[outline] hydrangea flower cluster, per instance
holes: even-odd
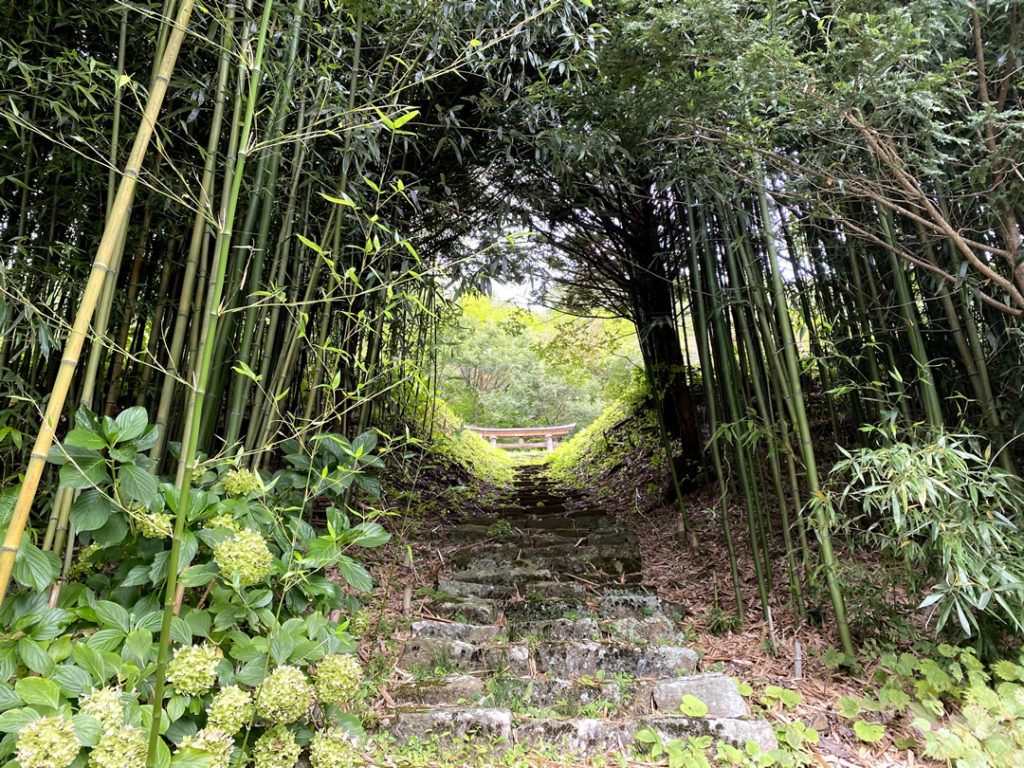
[[[313,768],[350,768],[366,764],[346,734],[336,728],[332,728],[326,731],[321,731],[314,734],[310,746],[310,761]]]
[[[302,671],[293,666],[285,665],[278,668],[266,678],[257,692],[255,706],[257,714],[266,721],[273,724],[282,724],[294,722],[305,715],[313,700],[313,688]]]
[[[190,747],[207,751],[211,759],[208,768],[228,768],[234,747],[234,741],[231,736],[214,728],[207,727],[199,731],[192,737],[186,738],[182,743],[182,747]]]
[[[227,472],[222,479],[223,486],[228,495],[233,496],[244,496],[254,491],[262,488],[262,483],[259,477],[254,471],[244,469],[233,469]]]
[[[322,703],[341,705],[352,699],[363,676],[363,672],[358,660],[354,655],[344,654],[332,654],[327,656],[318,664],[315,675],[315,690],[317,699]]]
[[[139,529],[143,536],[147,538],[154,539],[167,538],[171,536],[173,531],[173,519],[171,515],[167,513],[149,513],[138,516]]]
[[[254,710],[251,694],[236,685],[232,685],[224,688],[215,696],[208,710],[207,720],[209,725],[225,733],[232,735],[236,734],[249,722],[252,717]]]
[[[225,579],[232,580],[237,573],[240,586],[251,586],[261,581],[270,574],[272,563],[272,555],[263,537],[258,533],[248,529],[237,531],[234,536],[214,546],[214,559]]]
[[[59,716],[38,719],[22,727],[18,733],[16,759],[21,768],[65,768],[75,760],[80,749],[80,745],[73,723]]]
[[[92,557],[105,547],[98,542],[92,542],[79,550],[76,560],[68,570],[67,579],[70,581],[76,581],[81,579],[97,570],[98,564],[92,561]]]
[[[148,749],[148,740],[142,728],[124,725],[105,729],[99,741],[89,754],[89,768],[145,768]]]
[[[215,529],[219,527],[224,527],[236,532],[241,529],[239,525],[231,514],[227,513],[221,513],[212,517],[204,523],[204,527],[210,529]]]
[[[364,609],[360,609],[353,614],[349,619],[347,627],[347,631],[352,635],[356,637],[362,637],[369,628],[371,621],[370,613]]]
[[[123,723],[123,714],[122,693],[120,688],[110,686],[94,690],[79,699],[79,711],[96,719],[104,731],[120,727]]]
[[[277,725],[267,730],[254,744],[252,755],[254,763],[254,768],[292,768],[297,762],[301,752],[301,747],[297,744],[293,733],[285,725]]]
[[[205,694],[214,685],[216,678],[216,668],[222,655],[219,649],[204,643],[201,647],[196,645],[179,648],[168,666],[167,678],[181,694],[197,696]]]

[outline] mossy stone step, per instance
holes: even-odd
[[[451,542],[459,544],[481,542],[510,546],[517,545],[542,548],[548,546],[573,545],[581,541],[597,544],[620,542],[635,543],[635,536],[627,530],[616,526],[606,526],[590,530],[571,527],[537,528],[529,528],[517,529],[510,525],[477,522],[460,524],[450,532]]]
[[[526,585],[534,582],[556,580],[559,575],[572,575],[586,578],[590,582],[599,583],[603,582],[636,583],[640,581],[642,565],[638,556],[566,556],[540,557],[534,555],[530,559],[514,560],[495,559],[488,556],[467,564],[466,568],[454,572],[451,577],[454,581],[468,581],[485,584]]]
[[[577,544],[575,540],[560,538],[545,546],[526,546],[517,543],[511,544],[500,543],[488,544],[456,553],[447,561],[454,566],[469,566],[478,561],[492,561],[510,563],[539,562],[550,568],[551,564],[563,563],[570,559],[586,561],[624,559],[639,561],[638,547],[633,543],[621,539],[604,543],[590,543],[589,538],[583,543]]]
[[[583,585],[569,581],[563,582],[551,580],[549,575],[548,580],[538,581],[521,580],[517,583],[509,584],[495,584],[457,579],[438,579],[438,590],[451,598],[480,598],[503,601],[514,600],[526,601],[571,600],[582,600],[587,591]],[[469,574],[454,574],[464,576]]]
[[[582,756],[603,753],[628,754],[636,743],[636,732],[652,728],[664,741],[707,735],[740,747],[753,740],[764,751],[775,748],[777,743],[771,726],[766,722],[733,718],[696,718],[681,716],[655,716],[610,720],[587,718],[542,718],[532,719],[517,717],[509,709],[481,707],[402,707],[392,710],[384,723],[393,737],[402,742],[421,741],[436,738],[443,743],[467,741],[488,746],[499,752],[513,744],[559,747],[566,752]]]
[[[678,631],[674,623],[663,616],[640,618],[628,618],[600,621],[593,618],[536,620],[501,626],[491,624],[475,624],[426,620],[414,622],[411,626],[411,636],[458,640],[474,643],[482,643],[513,640],[521,638],[535,638],[549,640],[591,640],[600,638],[633,643],[663,642],[680,645],[686,643],[685,635]]]
[[[748,715],[747,703],[739,692],[736,680],[719,674],[702,674],[654,681],[623,678],[618,680],[606,676],[575,679],[544,677],[508,677],[453,675],[399,684],[389,693],[399,706],[472,706],[508,708],[516,712],[540,709],[553,709],[562,716],[578,715],[585,708],[607,704],[609,712],[620,714],[649,715],[679,715],[684,696],[694,696],[707,706],[706,717],[742,718]]]
[[[493,623],[503,616],[508,620],[518,622],[564,618],[579,618],[589,616],[607,620],[616,619],[653,617],[672,618],[685,616],[684,607],[663,600],[654,595],[637,592],[643,586],[637,586],[628,591],[607,589],[607,594],[596,596],[584,595],[577,598],[553,598],[540,602],[471,596],[437,600],[430,604],[430,610],[435,616],[480,624]]]
[[[443,670],[447,672],[502,672],[513,676],[540,673],[553,677],[574,679],[589,675],[621,673],[634,677],[675,677],[691,673],[696,667],[699,655],[691,649],[679,646],[650,644],[640,645],[600,640],[570,640],[562,641],[471,643],[452,639],[413,637],[406,642],[398,660],[399,667],[408,670]]]

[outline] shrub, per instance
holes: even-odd
[[[908,585],[914,592],[931,581],[930,593],[920,605],[936,610],[936,632],[956,625],[964,637],[976,637],[986,656],[991,656],[1000,633],[1024,631],[1024,536],[1017,525],[1018,510],[1024,508],[1024,489],[1019,478],[992,467],[971,446],[971,436],[939,434],[922,443],[896,442],[881,448],[847,452],[832,470],[832,478],[841,485],[840,501],[850,514],[840,521],[849,533],[876,547],[895,562],[902,562]]]

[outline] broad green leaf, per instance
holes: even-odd
[[[347,584],[358,591],[368,592],[372,589],[373,583],[372,578],[366,568],[352,558],[344,555],[340,555],[337,560],[336,565]]]
[[[43,676],[48,677],[54,672],[55,662],[46,652],[40,644],[30,638],[24,637],[17,642],[17,649],[18,655],[24,664],[31,670]]]
[[[0,731],[7,733],[15,733],[25,726],[40,718],[40,713],[29,707],[13,709],[0,714]]]
[[[100,630],[89,635],[85,641],[88,646],[97,650],[97,651],[118,652],[125,638],[125,633],[118,629],[110,628]]]
[[[15,692],[27,705],[40,706],[56,709],[60,706],[61,694],[59,686],[50,680],[39,677],[25,677],[15,682]]]
[[[5,682],[0,682],[0,712],[21,706],[23,703],[12,686]]]
[[[81,489],[99,487],[104,487],[108,484],[110,479],[107,470],[107,462],[101,457],[76,457],[62,465],[59,472],[60,487],[75,489]]]
[[[184,747],[171,757],[170,764],[172,768],[209,768],[212,763],[212,756],[209,752],[191,747]]]
[[[93,531],[102,527],[108,519],[113,509],[113,505],[104,493],[94,488],[83,492],[73,503],[70,512],[70,520],[76,531],[83,532]]]
[[[346,537],[354,544],[364,547],[371,548],[381,546],[391,539],[390,534],[377,523],[369,522],[354,526]]]
[[[95,718],[86,714],[80,713],[72,716],[71,720],[74,726],[76,735],[81,745],[85,747],[95,747],[98,743],[102,735],[102,728],[100,722]]]
[[[683,714],[692,717],[705,717],[709,711],[707,705],[697,697],[690,694],[684,694],[681,699],[680,710]]]
[[[159,498],[157,478],[146,470],[133,464],[125,464],[118,467],[118,479],[119,489],[123,495],[129,499],[140,503],[147,507],[151,507]]]
[[[152,633],[145,629],[136,629],[129,633],[125,641],[122,653],[122,658],[129,654],[139,661],[142,666],[148,663],[153,647],[153,640]]]
[[[68,445],[95,450],[101,450],[107,446],[106,440],[101,436],[91,431],[83,429],[73,429],[65,436],[64,443]]]
[[[131,630],[129,613],[125,608],[118,604],[111,601],[98,600],[93,607],[99,620],[101,625],[105,628],[115,628],[126,634]]]
[[[859,739],[867,743],[875,743],[882,739],[885,733],[885,726],[877,723],[869,723],[862,720],[854,721],[853,727],[856,734]]]
[[[123,442],[133,440],[141,436],[146,430],[149,425],[148,415],[145,408],[136,405],[123,411],[115,419],[116,429],[111,437],[113,442]]]
[[[852,718],[857,716],[861,711],[861,706],[857,699],[849,696],[842,696],[837,700],[838,710],[841,716],[847,718]]]
[[[68,698],[76,698],[89,691],[93,687],[91,675],[82,668],[68,664],[63,664],[56,667],[51,678],[61,689]]]
[[[15,559],[12,575],[19,584],[41,591],[45,590],[56,580],[61,566],[60,559],[52,552],[44,552],[30,542],[22,541]]]
[[[93,532],[93,538],[101,544],[108,546],[118,544],[123,541],[128,532],[127,524],[121,515],[111,515],[102,527]]]

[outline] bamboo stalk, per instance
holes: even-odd
[[[846,616],[845,602],[836,575],[836,562],[832,547],[829,521],[823,508],[824,498],[819,485],[816,460],[799,378],[799,367],[794,339],[783,285],[776,241],[772,230],[770,210],[763,177],[758,185],[758,195],[770,268],[779,329],[782,335],[785,366],[790,382],[790,394],[805,465],[809,492],[813,496],[822,496],[822,503],[815,506],[815,528],[842,647],[850,662],[856,657]]]
[[[124,170],[110,215],[107,220],[75,318],[61,357],[59,372],[31,452],[31,456],[0,553],[0,606],[9,587],[13,566],[54,436],[94,311],[114,254],[129,216],[139,173],[154,131],[195,0],[182,0],[181,5],[146,103],[145,111]]]
[[[160,731],[161,713],[169,652],[171,626],[177,601],[179,556],[191,499],[190,492],[198,439],[218,322],[234,219],[248,152],[262,72],[262,65],[273,0],[267,0],[265,4],[249,79],[246,111],[240,134],[239,150],[223,222],[223,237],[219,251],[216,255],[210,272],[216,276],[206,303],[207,314],[204,326],[205,341],[199,363],[195,370],[195,387],[179,465],[178,497],[171,548],[168,557],[168,570],[152,697],[152,723],[150,728],[147,768],[156,768]]]

